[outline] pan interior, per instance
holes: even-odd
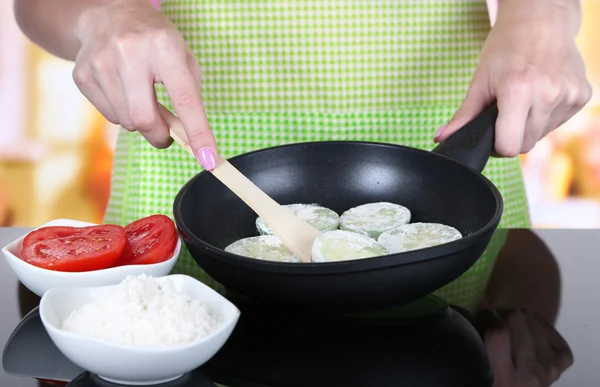
[[[339,213],[365,203],[385,201],[400,204],[410,209],[412,213],[411,222],[437,222],[455,227],[465,236],[480,230],[494,218],[500,205],[497,192],[488,181],[475,172],[434,154],[409,148],[379,144],[347,142],[320,142],[273,148],[248,154],[232,159],[231,163],[269,195],[281,204],[302,203],[317,203]],[[203,172],[192,179],[179,195],[176,211],[188,232],[206,243],[221,249],[241,238],[258,235],[255,226],[256,214],[240,199],[209,173]]]

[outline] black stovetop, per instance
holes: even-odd
[[[169,386],[208,386],[218,384],[230,386],[268,387],[297,386],[407,386],[448,385],[453,380],[467,387],[472,380],[485,381],[471,386],[484,386],[489,375],[479,336],[469,321],[470,317],[434,298],[428,298],[422,302],[377,316],[312,316],[292,311],[261,309],[236,302],[242,311],[242,317],[234,333],[223,349],[206,365],[174,382]],[[600,338],[596,331],[600,326],[600,314],[595,306],[600,283],[597,279],[600,269],[597,251],[600,230],[541,230],[541,234],[554,252],[561,277],[559,317],[556,326],[573,350],[575,362],[553,387],[594,387],[600,385],[600,372],[597,367],[597,354],[600,349]],[[63,380],[71,380],[71,386],[90,386],[117,387],[84,372],[65,359],[52,344],[37,315],[36,309],[39,299],[20,284],[4,260],[0,259],[0,280],[3,290],[0,294],[0,347],[4,346],[21,319],[28,330],[13,338],[13,349],[17,348],[16,361],[24,366],[41,364],[48,367]],[[35,381],[26,367],[9,375],[0,368],[0,387],[41,387],[46,385]],[[0,245],[4,245],[28,230],[0,229]]]
[[[396,386],[399,380],[410,385],[477,387],[491,386],[491,372],[479,334],[470,321],[468,313],[449,307],[439,298],[429,297],[409,305],[375,313],[348,316],[330,315],[311,315],[302,311],[254,305],[228,295],[242,311],[242,316],[232,336],[219,353],[204,366],[174,382],[164,384],[160,387],[210,386],[216,383],[231,387],[242,386],[298,386]],[[24,318],[8,342],[3,358],[4,368],[14,374],[43,377],[52,380],[70,381],[69,387],[116,387],[116,385],[84,372],[65,358],[53,344],[45,331],[36,308]]]

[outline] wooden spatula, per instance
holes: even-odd
[[[302,262],[311,262],[311,251],[314,240],[320,233],[316,228],[298,217],[286,208],[281,206],[253,183],[223,157],[218,156],[216,166],[211,172],[217,178],[241,199],[255,212],[261,217],[274,233]],[[169,126],[171,137],[195,158],[193,152],[189,144],[181,121],[167,109],[160,105],[161,114]]]

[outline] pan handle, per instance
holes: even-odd
[[[493,152],[495,139],[495,125],[498,114],[497,104],[494,102],[475,118],[433,149],[432,152],[448,157],[480,172],[482,172]]]

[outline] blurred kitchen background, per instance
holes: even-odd
[[[28,42],[16,25],[12,11],[12,0],[0,0],[0,226],[37,226],[53,218],[65,217],[94,222],[101,222],[109,193],[113,149],[117,131],[115,126],[107,122],[81,95],[71,79],[72,63],[57,59]],[[537,227],[574,228],[600,228],[600,0],[583,0],[584,22],[578,41],[586,62],[588,74],[595,89],[595,99],[579,114],[561,128],[539,143],[533,151],[522,158],[533,223]]]

